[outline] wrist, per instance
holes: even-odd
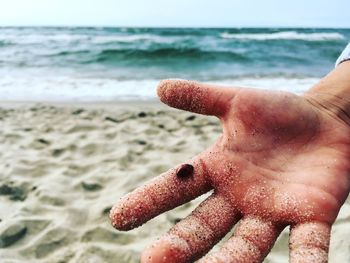
[[[338,120],[350,126],[350,101],[345,99],[340,95],[330,93],[326,93],[318,91],[311,92],[307,92],[304,96],[308,101],[310,103],[317,108],[322,112],[324,112]]]
[[[346,123],[346,124],[350,125],[350,61],[345,61],[339,65],[330,73],[303,95],[307,100],[322,111],[327,113],[339,120]]]

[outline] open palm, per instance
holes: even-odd
[[[223,134],[215,144],[202,153],[183,164],[168,171],[122,198],[111,210],[112,225],[121,230],[128,230],[138,226],[159,214],[189,201],[213,189],[213,194],[198,207],[189,216],[178,223],[165,235],[143,253],[141,262],[192,262],[200,258],[200,262],[261,262],[269,252],[279,234],[287,225],[291,225],[290,244],[290,261],[294,263],[299,262],[327,262],[330,233],[331,226],[348,194],[350,187],[350,131],[348,126],[332,116],[309,97],[304,97],[285,92],[275,92],[251,89],[225,88],[184,81],[175,80],[162,82],[157,91],[162,101],[173,107],[219,117],[223,128]],[[240,221],[233,235],[220,250],[201,258],[239,221]]]

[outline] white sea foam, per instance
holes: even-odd
[[[160,36],[149,34],[120,35],[93,35],[93,36],[81,34],[25,34],[21,35],[17,34],[0,34],[0,41],[2,42],[16,44],[42,44],[46,42],[50,42],[69,43],[79,41],[87,43],[98,44],[103,44],[117,42],[129,43],[143,41],[150,41],[158,43],[171,43],[177,40],[182,40],[186,38],[185,36]]]
[[[134,42],[143,41],[150,41],[158,43],[171,43],[175,40],[181,40],[185,38],[182,36],[160,36],[149,34],[136,34],[134,35],[107,35],[95,36],[91,39],[92,43],[103,44],[107,43],[120,42],[130,43]]]
[[[131,80],[120,80],[109,78],[104,78],[66,75],[58,76],[54,74],[26,74],[20,73],[20,75],[12,74],[2,74],[2,78],[0,78],[0,100],[3,101],[107,101],[128,100],[132,99],[137,100],[148,100],[156,98],[156,89],[159,79]],[[276,90],[285,90],[297,93],[302,93],[312,86],[319,79],[313,78],[293,78],[275,77],[253,78],[245,77],[247,78],[228,79],[212,82],[208,82],[229,86],[235,86],[252,87]]]
[[[222,80],[218,82],[211,82],[227,86],[251,87],[253,88],[273,90],[282,90],[292,92],[297,94],[301,94],[308,90],[312,86],[320,80],[317,78],[305,77],[301,78],[271,77],[263,77],[259,78],[251,77],[246,77],[242,78]]]
[[[232,33],[224,32],[219,35],[225,39],[251,40],[256,40],[260,41],[269,40],[294,40],[315,41],[322,41],[337,40],[341,40],[345,38],[342,34],[333,32],[334,33],[329,33],[325,32],[321,33],[300,33],[293,31],[283,31],[285,32],[267,33]]]
[[[13,44],[43,44],[43,42],[69,42],[86,40],[90,39],[88,35],[70,34],[25,34],[21,35],[17,34],[0,34],[0,41],[7,42],[9,42]]]
[[[122,100],[135,99],[139,100],[152,99],[156,97],[155,88],[158,82],[157,80],[131,80],[121,81],[113,79],[95,78],[90,78],[75,76],[54,76],[49,74],[45,76],[23,76],[17,77],[13,75],[4,75],[0,80],[0,101],[105,101]]]

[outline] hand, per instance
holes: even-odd
[[[277,92],[238,88],[226,88],[178,80],[162,81],[157,92],[161,100],[170,106],[198,113],[217,116],[221,121],[224,133],[215,144],[197,156],[183,164],[170,170],[125,196],[112,208],[110,216],[113,226],[121,230],[128,230],[138,226],[157,215],[189,201],[213,189],[212,195],[194,210],[192,214],[178,223],[165,235],[142,253],[141,262],[191,262],[200,258],[208,252],[236,223],[240,221],[233,235],[219,251],[202,258],[199,262],[262,262],[270,250],[279,234],[286,226],[290,225],[290,259],[291,263],[304,262],[327,262],[331,226],[347,196],[350,188],[350,134],[349,126],[317,104],[311,97],[298,96],[287,92]]]

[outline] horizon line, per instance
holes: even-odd
[[[340,26],[336,27],[332,26],[285,26],[287,25],[281,26],[273,26],[269,25],[261,26],[156,26],[152,25],[146,26],[134,26],[112,25],[36,25],[0,25],[0,28],[9,28],[13,27],[30,28],[138,28],[143,29],[141,28],[160,29],[234,29],[232,28],[249,29],[273,28],[280,29],[350,29],[350,26]]]

